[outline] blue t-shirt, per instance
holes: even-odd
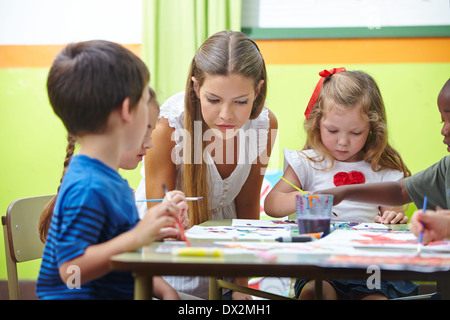
[[[71,273],[69,286],[61,280],[58,267],[63,263],[82,255],[88,246],[105,242],[131,229],[138,223],[139,219],[132,191],[127,182],[117,172],[100,161],[83,155],[77,155],[72,158],[60,188],[50,226],[37,283],[37,294],[39,299],[133,299],[134,281],[130,272],[113,271],[95,280],[83,284],[78,288],[77,265],[70,269]]]

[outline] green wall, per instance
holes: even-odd
[[[421,170],[436,162],[447,154],[446,149],[442,142],[443,138],[440,133],[442,127],[440,115],[437,106],[437,96],[441,88],[450,76],[450,64],[383,64],[343,65],[337,64],[332,66],[324,65],[306,65],[268,66],[269,80],[269,88],[267,105],[276,115],[279,121],[279,130],[277,142],[270,164],[271,168],[282,167],[283,163],[282,148],[289,148],[294,149],[303,147],[305,139],[303,129],[304,111],[319,77],[317,72],[334,67],[346,66],[347,70],[360,70],[368,73],[374,77],[378,84],[384,100],[387,112],[389,136],[391,144],[400,152],[409,168],[413,173]]]

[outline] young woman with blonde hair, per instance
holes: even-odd
[[[213,35],[203,43],[192,60],[187,81],[186,90],[171,97],[161,107],[160,118],[153,135],[154,147],[147,152],[142,170],[143,179],[136,192],[137,199],[146,199],[163,197],[163,183],[170,190],[176,189],[181,190],[188,196],[204,197],[202,201],[188,201],[188,216],[191,227],[208,220],[237,218],[246,219],[259,219],[260,209],[260,192],[263,179],[275,138],[277,126],[276,118],[270,110],[264,107],[267,88],[267,78],[264,60],[255,42],[241,32],[223,31]],[[178,291],[189,293],[204,298],[208,298],[208,279],[196,277],[172,277],[169,282]],[[248,296],[233,292],[233,299],[246,299]],[[246,285],[247,279],[235,279],[242,284]],[[145,213],[145,204],[140,212]]]

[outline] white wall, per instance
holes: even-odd
[[[0,0],[0,45],[30,45],[65,44],[70,42],[97,39],[102,39],[125,44],[138,44],[142,42],[142,0]]]
[[[331,27],[363,27],[376,28],[392,26],[421,26],[450,25],[450,13],[449,0],[300,0],[243,0],[242,27],[281,28],[308,28]]]

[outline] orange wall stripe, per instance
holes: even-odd
[[[294,65],[317,64],[349,63],[353,64],[364,63],[450,63],[450,38],[371,38],[369,39],[324,39],[312,40],[308,39],[290,40],[260,40],[256,41],[268,65]],[[50,66],[57,53],[62,49],[63,45],[0,45],[0,68],[46,68]],[[143,49],[141,44],[128,44],[124,45],[140,57]]]
[[[446,63],[450,62],[450,38],[372,38],[368,39],[350,39],[286,40],[258,40],[256,41],[268,65],[294,65],[317,64],[349,63],[353,64],[364,63]]]
[[[54,59],[64,46],[65,45],[0,45],[0,68],[4,69],[11,68],[46,68],[50,67]],[[141,55],[142,44],[127,44],[123,45],[140,57]]]

